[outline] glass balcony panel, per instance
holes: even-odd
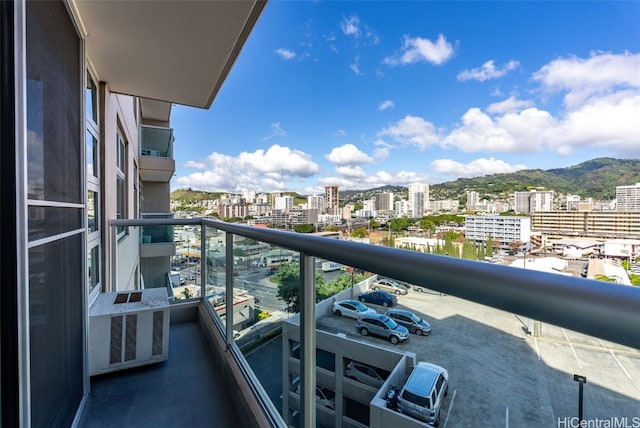
[[[173,226],[173,237],[176,247],[175,254],[171,259],[171,270],[169,274],[173,285],[173,294],[176,301],[181,301],[193,299],[200,299],[201,295],[201,248],[200,244],[201,238],[201,226]]]
[[[158,157],[173,158],[173,143],[174,139],[173,134],[173,129],[169,128],[158,127],[145,125],[140,125],[141,141],[141,156]]]

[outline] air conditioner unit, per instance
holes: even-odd
[[[163,361],[168,358],[169,331],[169,304],[166,288],[154,288],[146,290],[100,294],[89,310],[89,374],[94,375]]]

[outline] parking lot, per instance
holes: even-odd
[[[611,426],[640,427],[640,351],[546,324],[541,325],[541,337],[534,337],[526,332],[533,327],[533,321],[516,315],[434,292],[418,293],[413,291],[398,298],[399,307],[412,310],[431,324],[433,331],[429,337],[411,336],[408,340],[395,346],[380,338],[361,336],[354,328],[355,320],[331,315],[318,319],[318,328],[334,332],[344,332],[351,338],[391,349],[415,352],[419,361],[429,361],[448,369],[450,377],[450,388],[442,409],[442,427],[502,426],[509,427],[577,427],[579,383],[573,380],[575,373],[588,379],[584,387],[583,418],[587,426]],[[369,305],[382,314],[385,308]]]

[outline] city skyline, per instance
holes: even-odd
[[[639,2],[492,2],[391,2],[270,2],[265,9],[209,112],[175,105],[171,116],[175,132],[176,173],[171,188],[189,187],[200,190],[237,192],[247,190],[270,192],[287,189],[303,194],[319,194],[326,185],[337,185],[342,190],[374,188],[384,185],[406,186],[413,182],[433,184],[456,179],[527,169],[564,167],[597,157],[640,158],[640,72],[640,30],[636,24],[640,14]]]

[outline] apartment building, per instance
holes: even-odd
[[[633,212],[605,211],[553,211],[551,212],[537,212],[532,214],[532,230],[539,233],[555,236],[603,238],[640,238],[640,211]]]
[[[479,197],[479,193],[475,191],[467,191],[466,194],[467,201],[466,203],[466,207],[467,211],[475,211],[476,207],[480,200]]]
[[[320,195],[311,195],[307,197],[307,208],[312,209],[317,209],[319,214],[320,213],[324,213],[325,211],[325,203],[324,196]]]
[[[553,210],[554,192],[548,191],[542,191],[533,190],[526,192],[514,192],[514,211],[517,213],[522,213],[526,214],[534,212],[547,211]]]
[[[489,239],[499,242],[502,248],[507,248],[511,242],[519,241],[524,244],[530,242],[531,228],[531,221],[529,217],[513,216],[467,216],[465,220],[465,237],[476,242],[485,242]]]
[[[291,208],[293,209],[283,210],[276,209],[272,211],[271,222],[277,227],[292,228],[298,225],[307,224],[312,224],[314,225],[318,223],[318,211],[315,209],[311,209]]]
[[[457,200],[445,199],[447,200],[439,200],[429,201],[429,205],[431,212],[436,213],[444,212],[457,213],[459,210],[459,201]]]
[[[408,200],[411,205],[414,218],[422,218],[425,214],[425,210],[429,208],[429,185],[420,183],[412,183],[408,185]]]
[[[625,186],[616,186],[616,210],[620,212],[640,211],[640,183],[636,183],[635,185]]]
[[[325,192],[324,196],[325,204],[325,214],[340,214],[339,209],[339,190],[338,186],[325,186]]]
[[[394,202],[394,196],[392,192],[382,192],[374,195],[375,206],[375,210],[380,211],[389,211],[394,209],[393,200]]]
[[[264,2],[198,2],[176,8],[170,3],[68,1],[0,2],[0,104],[0,120],[2,136],[2,231],[0,261],[4,277],[1,299],[1,426],[70,426],[76,421],[89,392],[90,338],[89,315],[92,305],[107,292],[163,286],[170,255],[175,254],[172,227],[108,227],[111,219],[158,218],[169,214],[169,181],[175,169],[170,121],[172,103],[209,108],[263,8]],[[188,22],[195,32],[184,31],[176,22]]]

